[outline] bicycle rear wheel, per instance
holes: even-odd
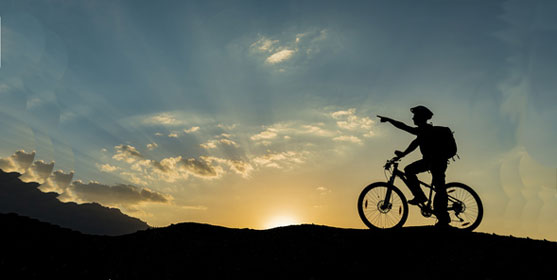
[[[448,197],[448,205],[447,209],[451,218],[450,226],[463,230],[471,231],[478,227],[483,217],[483,206],[479,196],[472,188],[464,184],[455,182],[451,183],[447,183],[446,186]]]
[[[402,227],[408,216],[408,205],[406,199],[400,190],[394,186],[390,186],[388,183],[378,182],[366,186],[361,193],[358,199],[358,211],[363,223],[371,229],[389,229]],[[386,194],[390,190],[390,197],[389,201],[386,201]]]

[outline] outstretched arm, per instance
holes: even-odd
[[[402,122],[394,120],[390,118],[378,115],[376,116],[379,117],[381,122],[388,122],[390,123],[397,128],[398,128],[412,134],[416,135],[417,133],[416,128],[412,127],[409,126]]]
[[[419,145],[418,141],[416,138],[415,140],[411,142],[409,146],[407,147],[405,151],[401,152],[397,150],[395,153],[398,157],[403,157],[415,150]]]

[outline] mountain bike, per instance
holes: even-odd
[[[387,162],[384,167],[386,173],[392,172],[388,182],[379,182],[373,183],[365,187],[359,196],[357,204],[359,215],[365,225],[372,229],[390,229],[402,227],[408,218],[408,204],[406,199],[401,190],[393,184],[397,176],[407,185],[407,179],[405,173],[397,169],[401,158],[395,157]],[[448,203],[447,210],[451,219],[449,226],[459,229],[471,231],[478,227],[481,222],[483,215],[483,206],[479,196],[472,188],[462,183],[455,182],[445,183],[448,197]],[[427,184],[419,180],[420,185],[430,190],[427,201],[418,205],[423,216],[428,218],[435,214],[435,210],[433,207],[433,199],[435,191],[433,184]]]

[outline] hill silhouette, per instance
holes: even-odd
[[[53,192],[45,193],[38,189],[39,184],[34,182],[25,183],[19,179],[20,173],[15,172],[7,173],[0,169],[0,213],[16,213],[41,220],[85,233],[91,234],[108,235],[120,235],[135,232],[149,227],[146,223],[136,218],[131,217],[124,214],[118,209],[105,207],[95,203],[90,203],[78,204],[71,202],[65,203],[58,200],[58,194]]]
[[[449,231],[439,231],[431,227],[404,228],[396,231],[377,231],[358,229],[345,229],[314,225],[291,226],[266,230],[237,229],[194,223],[184,223],[163,228],[149,229],[122,236],[104,236],[88,235],[14,214],[0,214],[1,233],[0,278],[7,279],[6,275],[16,275],[22,279],[32,278],[65,279],[181,279],[191,278],[214,279],[218,278],[303,279],[354,278],[358,276],[373,279],[384,276],[394,279],[411,276],[421,279],[426,277],[449,279],[499,279],[508,277],[532,279],[546,277],[554,272],[554,257],[557,253],[557,243],[553,242],[469,232]]]

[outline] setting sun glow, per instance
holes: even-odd
[[[297,224],[299,224],[299,221],[295,218],[291,216],[285,215],[278,215],[272,217],[266,221],[263,227],[266,229],[268,229],[285,226]]]

